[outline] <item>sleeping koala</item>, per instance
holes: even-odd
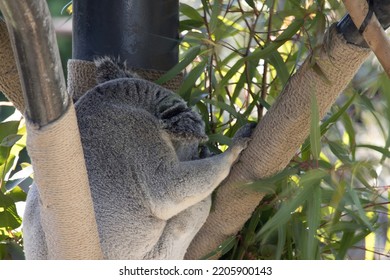
[[[195,235],[207,218],[211,203],[210,194],[227,176],[233,163],[237,160],[240,153],[246,146],[249,138],[237,136],[233,146],[224,153],[212,157],[199,159],[198,154],[199,143],[207,139],[204,130],[204,124],[199,115],[190,109],[180,97],[162,87],[136,77],[125,69],[124,65],[105,58],[96,61],[98,80],[98,85],[80,98],[75,104],[92,195],[102,250],[105,259],[183,259],[186,250]],[[39,195],[34,185],[28,195],[24,221],[24,244],[27,259],[47,259],[47,250],[43,231],[40,225],[39,208]]]

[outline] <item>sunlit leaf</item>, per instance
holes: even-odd
[[[5,230],[9,230],[18,228],[21,224],[21,219],[18,214],[16,208],[16,207],[12,198],[5,195],[1,192],[0,193],[0,236],[1,234],[1,229]]]

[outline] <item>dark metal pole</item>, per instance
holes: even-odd
[[[130,67],[166,71],[173,67],[178,61],[178,25],[179,19],[178,6],[178,0],[99,0],[73,0],[73,58],[90,61],[97,57],[106,55],[126,60]]]
[[[47,6],[46,1],[28,1],[0,0],[0,8],[5,18],[14,50],[26,105],[27,115],[32,121],[40,126],[43,126],[59,118],[67,108],[69,101],[67,93],[53,25],[51,19]]]

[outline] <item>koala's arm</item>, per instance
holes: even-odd
[[[156,183],[151,185],[148,194],[150,200],[152,213],[160,219],[167,220],[193,205],[200,202],[210,195],[215,188],[227,177],[233,164],[238,159],[240,152],[247,146],[247,139],[243,139],[239,141],[225,152],[210,158],[181,162],[176,162],[162,167],[156,172],[155,176],[160,179],[155,181]]]

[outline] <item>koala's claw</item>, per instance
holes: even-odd
[[[246,138],[250,139],[252,135],[255,128],[257,124],[255,123],[249,123],[243,126],[237,131],[232,139],[232,140],[234,144],[241,139]]]

